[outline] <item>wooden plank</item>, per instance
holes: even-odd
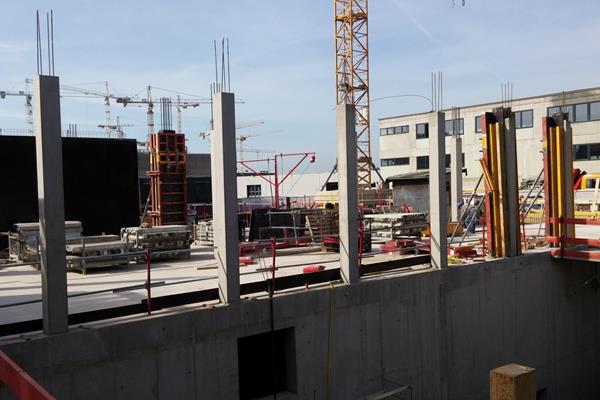
[[[507,364],[490,371],[490,400],[536,400],[535,369],[517,364]]]

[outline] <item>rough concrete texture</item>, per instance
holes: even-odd
[[[38,122],[35,127],[36,142],[37,187],[40,230],[40,260],[42,275],[42,303],[44,331],[49,334],[66,332],[68,328],[67,282],[65,266],[66,262],[64,250],[65,246],[65,216],[60,109],[59,77],[38,75],[34,81],[34,104],[35,118]]]
[[[355,399],[381,390],[385,383],[409,384],[414,388],[413,399],[484,399],[489,397],[489,373],[493,368],[513,362],[536,368],[537,389],[546,389],[547,399],[595,399],[600,390],[599,347],[600,292],[583,284],[597,272],[594,264],[552,261],[547,253],[536,253],[514,258],[407,275],[389,275],[367,279],[352,285],[339,285],[277,296],[274,301],[275,328],[295,327],[298,394],[285,398],[324,399],[327,393],[328,355],[331,351],[332,369],[331,393],[333,399]],[[238,399],[237,338],[269,331],[269,300],[243,300],[240,304],[204,309],[199,308],[125,321],[71,329],[69,334],[5,341],[1,348],[60,399],[189,399]],[[333,326],[332,344],[327,343],[330,318]],[[0,399],[10,398],[5,388],[0,388]]]

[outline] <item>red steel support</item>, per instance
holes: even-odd
[[[314,163],[316,158],[316,153],[312,152],[306,152],[304,153],[283,153],[277,154],[272,158],[237,161],[242,165],[248,169],[257,176],[273,186],[274,190],[274,199],[273,204],[275,208],[279,208],[280,204],[280,188],[283,183],[297,168],[304,160],[309,159],[309,163]],[[279,177],[278,164],[278,159],[281,160],[285,157],[292,157],[294,156],[300,156],[301,158],[295,163],[293,167],[289,169],[285,176],[280,181]],[[274,161],[274,180],[267,178],[263,172],[258,171],[250,166],[249,163],[268,162]]]
[[[4,383],[15,395],[19,400],[54,400],[55,398],[49,393],[26,372],[8,356],[4,352],[0,351],[0,382]]]

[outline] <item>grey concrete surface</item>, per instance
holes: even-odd
[[[237,199],[235,116],[235,102],[233,93],[215,93],[213,103],[213,114],[214,128],[211,133],[211,139],[212,203],[219,206],[213,208],[213,232],[215,248],[215,259],[218,265],[218,272],[219,292],[221,300],[226,303],[231,303],[239,301],[240,292],[239,285],[239,243]]]
[[[63,176],[63,165],[61,131],[59,77],[39,75],[34,80],[34,101],[36,148],[38,201],[40,230],[40,256],[42,283],[42,303],[44,331],[49,334],[59,333],[68,331],[67,281],[65,267],[65,222]]]
[[[445,114],[442,112],[432,112],[429,116],[428,122],[429,128],[429,213],[431,248],[431,263],[433,267],[439,269],[447,267],[447,223],[446,187],[445,146]],[[456,207],[453,203],[451,206]]]
[[[504,118],[504,111],[500,108],[495,111],[497,121],[504,121],[504,133],[498,136],[499,140],[499,147],[498,151],[504,155],[505,164],[503,169],[499,171],[500,189],[500,200],[503,205],[501,212],[501,217],[506,225],[506,238],[504,238],[506,250],[505,256],[513,257],[521,254],[520,224],[519,215],[519,190],[517,152],[517,147],[516,131],[514,113],[508,118]]]
[[[357,399],[396,384],[413,386],[413,399],[484,399],[489,397],[489,370],[513,361],[536,368],[536,388],[546,390],[546,399],[595,399],[600,389],[600,347],[598,342],[600,322],[600,291],[584,284],[596,273],[596,265],[589,263],[552,261],[547,253],[531,253],[520,257],[406,275],[390,274],[363,279],[353,285],[338,285],[276,296],[273,305],[275,329],[294,328],[297,390],[286,398],[324,399],[329,388],[333,399]],[[59,399],[238,399],[237,338],[270,331],[269,300],[264,298],[243,301],[234,305],[210,307],[189,306],[144,317],[86,325],[61,335],[34,335],[24,338],[4,339],[0,347]],[[10,398],[5,388],[0,388],[0,399]],[[328,389],[329,370],[332,381]]]
[[[356,282],[359,278],[358,261],[358,200],[357,167],[357,145],[355,117],[355,109],[353,105],[347,104],[342,104],[337,106],[336,114],[337,156],[339,212],[340,267],[342,279],[348,283]]]

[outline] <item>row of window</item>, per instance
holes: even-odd
[[[600,160],[600,143],[593,143],[589,144],[581,144],[573,145],[573,157],[575,161],[594,160]],[[401,157],[397,158],[381,159],[381,167],[410,165],[409,157]],[[429,169],[429,156],[416,156],[416,169],[420,170]],[[446,154],[445,161],[446,167],[450,168],[451,158],[450,154]],[[465,166],[465,154],[462,152],[462,165]],[[258,188],[258,194],[260,197],[260,185],[255,185]],[[254,185],[249,185],[247,186],[249,188]],[[251,197],[249,193],[247,197]]]
[[[447,120],[445,122],[445,135],[447,136],[451,136],[455,134],[460,135],[464,134],[464,118],[459,118],[461,119],[457,119]]]
[[[409,133],[409,125],[404,125],[400,126],[384,128],[380,128],[380,135],[382,136],[398,134],[404,134]]]
[[[587,160],[600,160],[600,143],[593,143],[591,144],[581,144],[573,145],[573,156],[574,160],[580,160],[578,161]]]
[[[533,127],[533,110],[515,111],[515,125],[517,129]],[[464,134],[464,118],[445,120],[445,132],[446,136],[451,136],[455,134],[460,135]],[[380,128],[380,135],[384,136],[388,135],[409,133],[409,124],[400,126],[385,128]],[[428,123],[423,123],[419,124],[416,124],[416,139],[424,139],[429,137],[428,127]],[[481,116],[475,116],[475,133],[482,133],[482,127]],[[600,113],[600,102],[596,103],[590,103],[599,105],[597,112]],[[548,110],[550,116],[550,107]],[[596,118],[600,119],[600,115]]]
[[[591,102],[587,103],[584,103],[553,107],[548,107],[547,112],[549,117],[561,111],[569,114],[569,120],[572,122],[584,122],[591,121],[600,120],[600,102]]]
[[[398,158],[381,159],[381,167],[396,166],[409,165],[409,157],[401,157]],[[429,169],[429,156],[417,156],[416,158],[418,170],[423,169]],[[451,163],[451,155],[446,153],[445,160],[446,168],[449,168]],[[465,163],[465,155],[463,152],[461,156],[462,162],[463,167]]]
[[[523,110],[521,111],[515,111],[515,125],[516,129],[527,128],[533,128],[533,110]],[[475,116],[475,133],[482,133],[482,116]]]

